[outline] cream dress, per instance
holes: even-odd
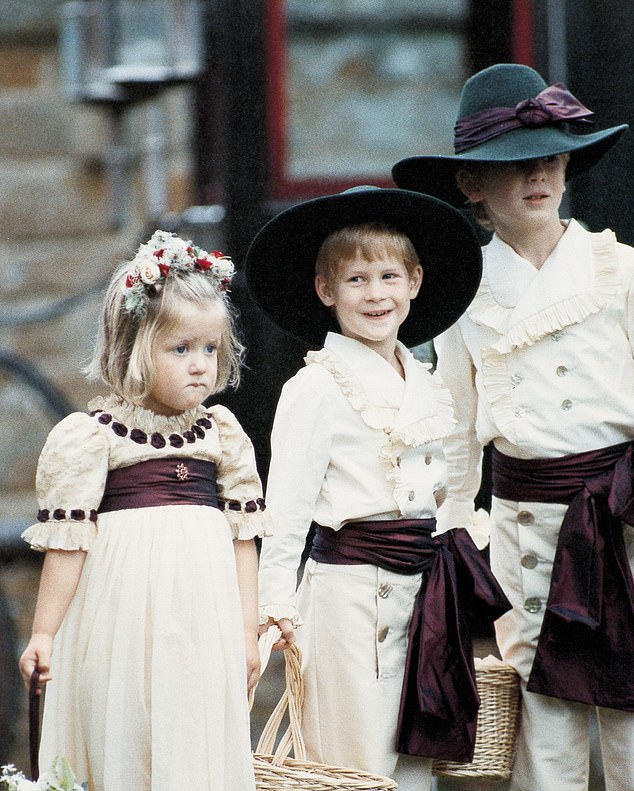
[[[267,522],[252,446],[233,415],[223,407],[201,408],[168,419],[112,398],[91,402],[92,414],[72,413],[52,430],[41,455],[36,478],[41,521],[23,534],[35,549],[87,550],[78,589],[55,640],[51,682],[47,685],[40,757],[43,772],[57,754],[67,757],[80,781],[88,781],[90,791],[169,791],[180,788],[202,791],[247,791],[254,788],[249,728],[241,606],[232,541],[265,534]],[[231,504],[228,511],[201,505],[170,505],[107,512],[96,516],[109,470],[160,457],[186,464],[189,457],[216,462],[219,499]]]

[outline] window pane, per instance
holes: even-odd
[[[466,0],[385,0],[369,2],[362,0],[322,0],[303,5],[297,0],[287,0],[287,146],[286,179],[389,178],[391,167],[399,158],[416,153],[450,152],[459,93],[465,76],[465,34]]]

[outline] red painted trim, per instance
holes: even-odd
[[[534,67],[535,63],[534,32],[533,0],[513,0],[511,12],[512,14],[512,36],[513,62]]]
[[[274,197],[278,197],[280,192],[280,181],[285,168],[286,154],[286,87],[285,83],[286,63],[286,45],[283,7],[283,0],[266,0],[264,15],[266,71],[266,93],[269,159],[271,186]]]

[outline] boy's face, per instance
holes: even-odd
[[[381,353],[393,354],[399,328],[409,314],[410,302],[418,294],[424,273],[419,265],[410,273],[401,259],[390,255],[368,261],[357,253],[354,258],[346,259],[339,262],[334,280],[330,282],[320,275],[316,277],[315,283],[318,296],[325,305],[334,308],[337,320],[343,335],[357,340]]]
[[[559,223],[559,209],[565,189],[565,156],[555,156],[504,163],[488,163],[483,167],[479,176],[462,178],[459,186],[473,203],[483,202],[489,219],[498,233],[502,233],[506,230],[535,230],[553,223]]]

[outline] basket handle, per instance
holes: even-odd
[[[301,651],[294,643],[284,650],[286,688],[262,730],[255,752],[263,754],[273,754],[273,763],[279,765],[293,752],[295,759],[302,761],[306,759],[305,746],[301,730],[301,709],[304,697],[304,690],[301,669]],[[269,659],[272,645],[276,642],[280,634],[277,627],[271,627],[260,639],[259,643],[261,659],[261,673],[263,673]],[[275,750],[275,742],[284,717],[288,710],[289,725]]]

